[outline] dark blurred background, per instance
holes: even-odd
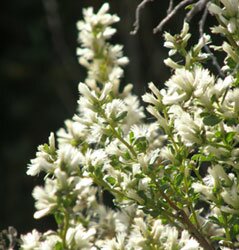
[[[72,117],[76,109],[78,94],[77,86],[79,81],[84,81],[86,72],[78,63],[75,53],[77,45],[77,38],[76,21],[82,18],[82,8],[92,5],[96,11],[105,1],[97,0],[83,0],[79,1],[57,0],[11,0],[1,2],[0,15],[0,52],[1,114],[0,124],[1,128],[1,137],[0,152],[1,156],[0,207],[0,231],[10,225],[15,227],[19,233],[25,233],[35,228],[44,231],[55,224],[48,218],[37,221],[33,219],[34,207],[34,201],[31,195],[33,187],[42,182],[36,177],[30,177],[25,174],[30,159],[34,158],[38,145],[46,142],[51,131],[55,132],[64,125],[64,120]],[[167,55],[167,49],[163,48],[162,32],[154,35],[152,30],[166,14],[168,1],[155,1],[148,3],[142,12],[140,30],[135,36],[130,35],[135,17],[135,10],[140,0],[116,0],[110,1],[111,13],[117,13],[121,18],[120,23],[116,24],[119,33],[113,37],[113,42],[123,44],[125,53],[130,59],[130,65],[126,67],[124,83],[132,82],[135,87],[134,91],[137,95],[141,95],[146,91],[148,82],[152,81],[160,87],[169,76],[170,70],[162,64]],[[174,33],[181,29],[183,21],[183,14],[179,13],[165,28]],[[197,30],[197,17],[193,22]]]

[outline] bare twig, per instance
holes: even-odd
[[[189,23],[193,17],[199,12],[203,10],[209,1],[210,0],[199,0],[187,14],[186,17],[186,19]]]
[[[170,14],[173,9],[174,0],[170,0],[168,9],[167,10],[167,14]]]
[[[182,1],[172,9],[172,11],[157,25],[158,26],[153,29],[154,34],[162,30],[163,26],[176,14],[177,14],[178,11],[186,5],[191,3],[195,1],[193,0],[184,0]]]
[[[137,6],[135,14],[135,21],[133,25],[134,29],[134,30],[129,33],[133,35],[134,35],[138,32],[140,25],[140,14],[142,10],[145,6],[147,3],[155,1],[153,0],[144,0]]]
[[[221,68],[218,62],[216,57],[214,56],[209,47],[206,43],[204,46],[205,51],[209,54],[212,61],[212,63],[218,72],[218,73],[220,76],[220,77],[224,78],[225,76],[223,72],[222,73]],[[206,19],[208,15],[208,8],[204,6],[205,7],[202,17],[199,22],[199,31],[200,37],[203,37],[204,31],[204,27],[206,20]]]

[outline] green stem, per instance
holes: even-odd
[[[224,214],[223,212],[221,213],[223,220],[224,226],[226,237],[226,238],[228,241],[232,241],[231,238],[230,232],[229,231],[227,218]]]
[[[202,182],[203,182],[203,180],[200,174],[199,173],[198,169],[196,169],[194,165],[191,165],[191,167],[197,178]]]
[[[69,225],[69,216],[67,211],[65,211],[64,214],[64,224],[62,234],[61,236],[62,240],[63,248],[66,249],[67,249],[66,239],[66,235]]]
[[[114,122],[107,117],[103,109],[101,109],[101,112],[100,112],[104,119],[108,122],[115,137],[126,146],[134,157],[135,158],[137,158],[137,154],[134,149],[127,141],[122,138],[120,134],[116,131]]]
[[[187,166],[186,167],[184,163],[184,181],[185,189],[187,197],[185,198],[187,198],[187,202],[190,210],[192,212],[193,218],[195,222],[198,229],[200,230],[200,225],[198,221],[196,213],[193,206],[193,203],[189,195],[189,188],[188,181],[187,177],[188,177],[185,173],[185,169]]]

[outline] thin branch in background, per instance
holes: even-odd
[[[205,51],[209,54],[212,61],[212,63],[218,72],[218,73],[220,76],[220,77],[224,78],[225,76],[223,72],[222,73],[221,68],[217,60],[217,59],[211,51],[208,45],[206,44],[204,47]],[[208,14],[208,9],[206,5],[203,7],[205,7],[202,17],[199,22],[199,33],[201,38],[203,37],[204,31],[204,27]]]
[[[189,23],[191,20],[196,14],[204,9],[205,9],[206,6],[209,1],[210,0],[199,0],[198,2],[194,4],[193,8],[187,13],[186,18],[186,19]]]
[[[167,14],[169,15],[173,9],[174,1],[175,0],[170,0],[168,9],[167,10]]]
[[[193,0],[184,0],[174,7],[170,13],[154,28],[153,31],[154,34],[161,31],[165,24],[172,19],[173,16],[176,15],[179,10],[185,6],[195,1]]]
[[[140,25],[140,14],[142,10],[145,6],[147,3],[155,1],[153,0],[144,0],[137,6],[135,14],[135,21],[133,25],[134,29],[134,30],[129,33],[133,35],[134,35],[138,32]]]
[[[64,37],[64,33],[62,29],[62,25],[58,10],[58,5],[56,0],[42,0],[45,10],[47,21],[52,37],[52,41],[55,49],[65,69],[69,76],[72,81],[76,81],[78,78],[78,69],[74,60],[70,52]]]

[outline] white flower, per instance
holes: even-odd
[[[75,227],[72,227],[68,228],[66,235],[66,241],[69,248],[73,247],[76,249],[80,249],[85,250],[90,249],[91,245],[92,245],[91,241],[92,241],[96,232],[95,228],[91,228],[87,230],[80,224]]]
[[[103,149],[94,150],[89,149],[86,153],[83,161],[84,165],[89,167],[92,166],[96,167],[97,166],[101,166],[106,165],[109,161],[109,160],[106,153]]]
[[[105,107],[103,107],[105,111],[106,115],[109,119],[115,120],[121,113],[126,112],[127,112],[127,108],[125,104],[122,100],[118,99],[115,99],[111,102],[106,104]]]
[[[146,108],[147,110],[147,111],[157,119],[159,126],[163,128],[166,132],[166,134],[169,128],[169,125],[167,121],[156,109],[156,108],[150,105]]]
[[[234,183],[231,188],[225,188],[223,192],[221,194],[222,197],[225,202],[233,208],[237,210],[239,209],[239,199],[238,188],[237,183]]]
[[[203,250],[199,245],[199,244],[196,240],[191,237],[190,237],[189,233],[185,230],[183,230],[179,243],[179,245],[184,246],[180,249],[183,250]]]
[[[193,95],[197,97],[198,98],[203,95],[205,94],[206,89],[210,86],[214,84],[214,77],[210,75],[208,70],[203,69],[200,67],[194,67],[193,71],[191,71],[184,69],[177,69],[175,70],[175,74],[165,83],[168,88],[167,92],[163,89],[160,93],[164,96],[162,100],[165,105],[170,105],[186,101]]]
[[[59,166],[63,165],[66,169],[70,171],[77,170],[78,167],[79,169],[79,165],[83,162],[83,158],[84,158],[81,152],[76,148],[68,144],[65,144],[60,147],[58,151],[58,158],[57,162]]]
[[[55,233],[51,231],[47,231],[44,235],[45,240],[41,242],[39,248],[36,249],[43,250],[50,250],[54,249],[57,243],[62,241],[60,237],[54,234]]]
[[[117,85],[119,79],[123,74],[123,70],[120,68],[128,63],[128,58],[123,56],[122,50],[123,46],[117,45],[113,46],[106,42],[117,30],[109,26],[114,23],[119,21],[118,16],[107,13],[109,9],[109,4],[105,3],[97,13],[93,13],[93,8],[84,9],[83,13],[84,17],[84,21],[80,21],[76,24],[79,30],[79,40],[81,43],[83,48],[77,49],[77,55],[79,55],[79,62],[88,69],[88,78],[86,79],[86,83],[90,83],[91,86],[96,85],[96,81],[103,83],[109,81]]]
[[[213,3],[211,3],[208,5],[208,9],[211,14],[215,14],[218,15],[222,14],[223,10],[217,5]]]
[[[185,145],[190,147],[191,146],[196,143],[200,145],[202,142],[201,134],[203,129],[203,125],[201,120],[195,117],[194,119],[187,113],[183,111],[182,112],[182,113],[175,118],[174,123],[175,131],[176,129],[178,136],[179,134],[181,138]]]
[[[66,120],[65,123],[66,129],[60,128],[57,133],[58,138],[58,142],[60,146],[64,144],[69,144],[76,145],[81,143],[86,137],[88,132],[86,127],[82,122],[76,121]]]
[[[97,188],[92,186],[93,181],[89,178],[85,177],[83,178],[79,178],[78,183],[77,181],[73,190],[74,194],[78,195],[77,196],[77,198],[75,206],[73,207],[73,211],[76,213],[80,211],[84,211],[84,210],[88,209],[88,210],[96,205],[96,198]]]
[[[36,201],[35,203],[35,207],[39,210],[34,213],[34,218],[37,219],[43,217],[51,212],[57,205],[57,198],[56,194],[57,188],[56,180],[46,179],[45,184],[45,186],[43,187],[36,186],[34,189],[32,194]]]
[[[196,182],[195,181],[192,185],[192,189],[193,188],[195,192],[200,193],[202,194],[202,198],[205,199],[206,197],[206,201],[207,199],[209,200],[213,200],[211,201],[215,200],[215,198],[212,191],[212,187],[204,185],[200,183]],[[205,195],[205,198],[204,197]]]
[[[54,135],[52,132],[49,137],[49,145],[41,145],[38,147],[38,151],[36,154],[36,158],[31,160],[31,164],[29,164],[27,172],[28,175],[34,176],[41,172],[41,171],[50,172],[54,171],[55,167],[54,160],[55,162],[55,140]]]
[[[132,125],[135,124],[141,123],[143,118],[145,117],[144,111],[142,106],[140,105],[138,97],[137,97],[133,95],[129,95],[124,98],[124,102],[126,106],[127,116],[123,125],[124,131],[127,133]]]
[[[24,250],[33,250],[38,249],[40,245],[41,233],[40,233],[36,230],[35,229],[30,233],[25,234],[27,235],[21,235],[21,248]]]
[[[126,250],[125,245],[126,235],[121,233],[119,234],[117,234],[114,238],[110,240],[106,240],[103,245],[101,249],[104,250]]]

